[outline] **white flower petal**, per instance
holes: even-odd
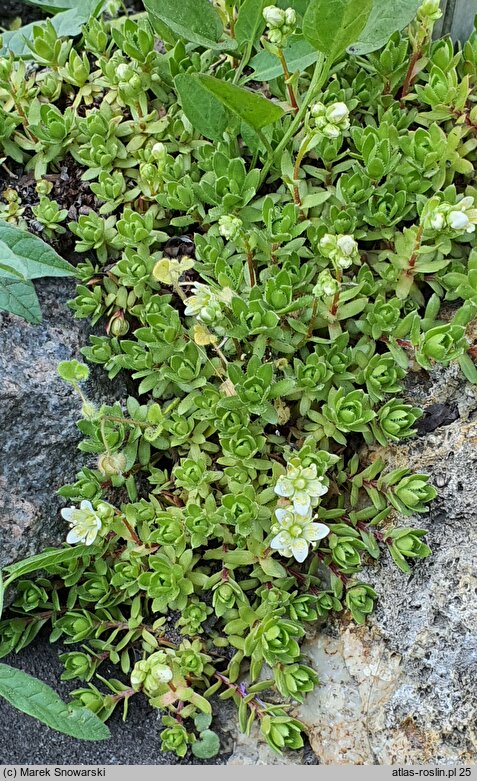
[[[94,509],[91,502],[88,500],[82,500],[80,506],[81,510],[88,510],[94,513]]]
[[[78,535],[75,529],[71,529],[68,533],[67,537],[66,538],[66,542],[70,544],[74,544],[82,541],[82,537]]]
[[[290,546],[294,557],[297,561],[302,562],[305,560],[308,554],[308,543],[302,538],[292,540],[291,546]]]
[[[292,496],[294,492],[294,488],[292,483],[288,477],[282,476],[278,479],[275,489],[275,493],[283,497],[287,498]]]
[[[301,516],[305,516],[309,513],[310,507],[310,498],[308,494],[304,493],[295,493],[293,499],[293,506],[296,513]]]
[[[76,508],[72,507],[69,507],[61,509],[60,513],[63,518],[68,522],[72,521],[73,514],[75,513]]]
[[[285,547],[285,544],[282,537],[283,532],[280,532],[279,534],[274,537],[270,543],[270,546],[272,549],[279,550]]]
[[[275,514],[277,519],[280,523],[284,521],[289,511],[288,509],[284,508],[278,508],[275,510]]]
[[[324,538],[329,534],[330,530],[325,524],[317,523],[311,523],[306,526],[304,530],[304,536],[307,540],[312,541],[316,541]]]

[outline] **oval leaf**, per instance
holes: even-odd
[[[0,264],[10,267],[26,280],[48,276],[61,277],[74,275],[75,271],[73,267],[63,259],[47,244],[39,238],[27,232],[0,220]]]
[[[262,32],[265,26],[265,20],[262,13],[266,3],[269,0],[244,0],[239,11],[235,27],[235,35],[239,48],[248,43],[253,43],[258,35]]]
[[[207,138],[217,141],[222,140],[223,134],[229,123],[229,115],[222,103],[208,90],[202,85],[196,75],[188,74],[179,74],[174,81],[183,111],[195,129]]]
[[[348,47],[348,52],[355,55],[363,55],[374,51],[385,45],[393,33],[401,30],[409,24],[415,16],[418,8],[421,4],[421,0],[402,0],[398,3],[393,0],[375,0],[365,27],[353,44]]]
[[[66,704],[49,686],[22,671],[0,662],[0,696],[4,697],[8,702],[19,710],[35,718],[57,731],[81,740],[97,741],[107,739],[110,735],[108,727],[91,711],[86,708]]]
[[[236,42],[230,40],[224,43],[218,43],[223,31],[223,26],[219,15],[212,5],[208,0],[162,0],[145,0],[144,5],[150,17],[152,23],[157,22],[164,24],[173,32],[186,40],[209,48],[220,49],[225,48],[230,49],[236,46]]]
[[[252,127],[257,130],[274,123],[285,113],[282,108],[264,97],[245,88],[239,87],[203,74],[197,76],[205,88],[215,95],[224,106]]]
[[[372,0],[310,0],[309,4],[303,19],[303,35],[317,50],[322,52],[332,61],[336,60],[346,49],[349,45],[355,42],[367,23],[372,7]]]
[[[40,323],[42,318],[39,302],[33,285],[31,282],[19,280],[14,278],[5,278],[2,272],[0,282],[0,310],[6,311],[21,317],[28,322],[34,324]]]

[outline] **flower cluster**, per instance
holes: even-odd
[[[320,102],[316,102],[311,106],[310,113],[310,127],[316,131],[318,131],[325,137],[330,139],[339,138],[346,129],[350,128],[349,110],[347,106],[344,102],[335,102],[327,106]]]
[[[295,10],[290,7],[284,10],[273,5],[267,6],[263,9],[263,16],[268,27],[268,38],[271,43],[283,48],[285,46],[287,39],[295,30],[297,20]]]
[[[340,269],[348,269],[351,265],[360,263],[360,257],[358,245],[352,235],[334,235],[326,233],[320,240],[319,245],[319,249],[322,254],[331,260],[335,268]]]

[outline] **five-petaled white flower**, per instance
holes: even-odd
[[[328,489],[324,482],[323,478],[317,476],[317,468],[315,464],[305,467],[298,463],[292,461],[288,463],[286,475],[280,476],[274,489],[275,493],[282,497],[289,499],[293,504],[293,508],[296,514],[304,516],[307,515],[312,507],[318,503],[318,499],[326,493]]]
[[[270,543],[270,547],[284,556],[289,557],[293,556],[298,562],[303,562],[307,557],[310,544],[327,536],[330,530],[325,524],[312,522],[311,510],[305,515],[299,515],[291,508],[276,508],[275,513],[278,523],[272,527],[272,532],[276,534]]]
[[[71,544],[82,542],[86,545],[91,545],[95,540],[102,525],[101,519],[99,515],[94,509],[90,501],[84,500],[80,503],[80,508],[72,507],[64,508],[60,511],[62,516],[70,525],[70,530],[67,536],[66,541]]]

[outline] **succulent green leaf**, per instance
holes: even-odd
[[[97,15],[102,4],[95,0],[82,0],[84,1],[56,14],[50,20],[59,37],[72,37],[80,34],[83,26],[91,17]],[[0,56],[6,56],[11,52],[18,58],[31,59],[33,55],[26,42],[32,40],[34,27],[43,26],[44,22],[34,22],[14,30],[2,33],[2,48],[0,48]]]

